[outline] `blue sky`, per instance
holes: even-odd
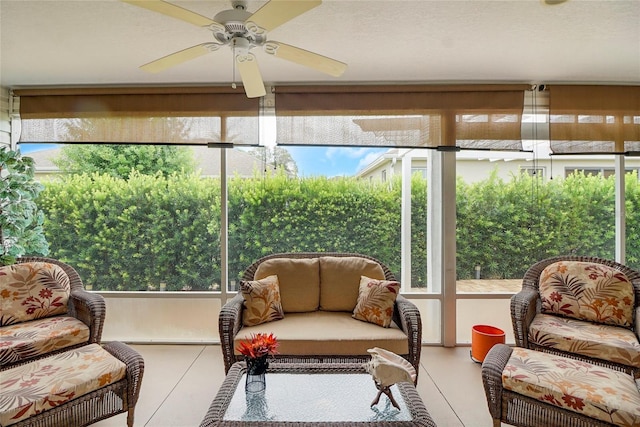
[[[19,147],[21,154],[27,154],[31,152],[46,149],[54,148],[58,145],[52,144],[21,144]]]
[[[347,175],[352,176],[364,166],[370,163],[381,155],[387,149],[371,148],[323,147],[282,147],[288,150],[298,166],[300,176],[306,176],[304,177],[323,175],[331,177],[336,176]]]
[[[387,150],[382,148],[354,147],[356,148],[338,147],[306,147],[290,146],[285,148],[290,152],[298,167],[300,176],[306,177],[323,175],[330,177],[346,175],[347,176],[352,176],[364,166],[370,163]],[[20,147],[22,153],[27,154],[37,150],[54,148],[56,144],[22,144]]]

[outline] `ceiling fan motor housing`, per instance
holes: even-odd
[[[234,3],[234,9],[226,10],[222,11],[215,15],[214,21],[224,25],[225,31],[214,31],[215,38],[222,43],[228,43],[232,40],[240,37],[248,40],[252,47],[260,45],[266,41],[266,37],[263,35],[257,35],[247,29],[245,22],[252,14],[244,9],[244,7],[239,7]]]

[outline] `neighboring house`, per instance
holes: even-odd
[[[249,153],[238,149],[227,149],[227,175],[231,177],[237,175],[241,177],[252,177],[256,172],[261,173],[265,170],[262,161]],[[220,177],[220,156],[221,150],[217,149],[210,149],[205,146],[189,146],[193,151],[194,158],[196,162],[196,170],[204,177]],[[55,165],[52,160],[60,155],[61,149],[60,147],[48,149],[40,150],[24,154],[33,158],[36,165],[36,179],[42,181],[53,177],[62,173]]]
[[[492,171],[496,170],[499,178],[508,179],[512,176],[523,172],[540,174],[544,179],[565,177],[575,171],[596,174],[601,173],[605,176],[611,175],[614,171],[614,155],[563,155],[549,156],[548,150],[540,153],[520,152],[469,151],[462,150],[456,154],[456,173],[468,183],[477,182],[487,178]],[[386,181],[402,173],[402,159],[408,155],[412,158],[412,172],[420,172],[426,177],[428,155],[432,152],[428,149],[414,150],[390,149],[368,165],[357,172],[356,176],[363,179]],[[625,157],[625,168],[627,172],[636,171],[640,177],[640,157]]]

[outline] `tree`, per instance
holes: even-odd
[[[297,176],[298,172],[297,164],[287,149],[276,146],[271,147],[266,147],[252,148],[249,152],[258,158],[261,159],[266,169],[270,169],[274,171],[280,170],[284,170],[288,176],[293,177]]]
[[[162,176],[168,176],[175,172],[180,173],[191,173],[196,169],[192,151],[186,147],[152,145],[112,144],[95,144],[93,145],[67,145],[62,148],[60,157],[53,160],[54,164],[59,167],[61,171],[68,174],[87,173],[96,173],[107,174],[114,177],[127,179],[133,170],[144,175],[152,175],[160,172]]]
[[[88,144],[64,146],[60,157],[52,161],[63,172],[68,174],[87,173],[100,173],[127,179],[133,169],[142,175],[153,175],[158,172],[165,176],[178,172],[190,173],[196,170],[192,150],[184,146],[127,144],[127,142],[161,140],[168,143],[188,140],[189,128],[181,118],[169,118],[168,121],[153,117],[140,119],[135,117],[105,118],[96,118],[76,119],[65,122],[63,131],[64,141],[86,142]],[[106,144],[112,141],[119,144]]]
[[[44,221],[44,215],[35,202],[35,200],[44,187],[33,179],[35,170],[33,159],[29,157],[23,157],[19,151],[13,151],[3,146],[0,150],[0,265],[14,264],[16,258],[28,254],[34,254],[47,255],[49,250],[42,225]]]

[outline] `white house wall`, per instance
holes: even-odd
[[[11,125],[9,111],[9,90],[3,87],[0,87],[0,146],[10,146],[11,140]]]
[[[547,158],[535,161],[524,159],[517,159],[506,161],[502,159],[496,160],[488,158],[484,159],[472,158],[461,158],[458,154],[457,163],[457,175],[469,183],[479,182],[485,179],[495,170],[498,177],[504,180],[510,180],[512,176],[518,174],[523,169],[541,169],[545,180],[553,175],[553,179],[564,178],[567,170],[572,169],[605,169],[613,171],[615,165],[613,156],[555,156],[551,159]],[[390,159],[385,159],[357,175],[362,179],[378,181],[382,180],[384,175],[388,181],[394,176],[401,176],[402,164],[402,158],[393,164]],[[628,156],[625,160],[625,170],[633,169],[640,172],[640,158]],[[412,158],[412,169],[427,168],[426,158]]]

